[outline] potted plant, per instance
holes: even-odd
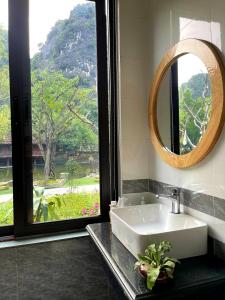
[[[162,241],[158,246],[154,243],[148,246],[145,250],[145,255],[138,254],[138,260],[135,264],[135,269],[138,269],[141,275],[145,276],[147,279],[147,288],[151,290],[155,286],[156,281],[161,282],[165,282],[169,279],[172,279],[176,263],[180,263],[177,259],[165,256],[165,253],[169,252],[172,247],[170,241]]]

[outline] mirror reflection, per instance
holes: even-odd
[[[192,54],[185,54],[177,59],[166,72],[160,85],[157,102],[157,113],[158,127],[160,138],[164,146],[170,151],[180,155],[188,153],[196,147],[207,129],[211,114],[212,106],[211,85],[207,69],[202,61],[196,56]]]

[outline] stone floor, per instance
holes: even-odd
[[[72,299],[81,300],[123,300],[127,299],[124,295],[121,289],[104,262],[99,252],[96,248],[90,237],[82,237],[69,240],[51,242],[5,249],[0,249],[0,300],[26,300],[52,300],[68,300]]]

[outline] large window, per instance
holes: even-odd
[[[52,0],[9,0],[9,28],[8,24],[8,4],[6,0],[2,0],[0,18],[0,114],[1,118],[0,133],[0,224],[2,233],[13,233],[17,236],[82,228],[88,223],[108,220],[108,206],[111,196],[110,182],[115,175],[115,161],[111,165],[109,157],[115,157],[110,150],[110,121],[113,112],[109,115],[110,105],[108,87],[108,74],[107,43],[107,21],[104,1],[66,0],[56,0],[53,5]]]
[[[98,216],[100,212],[99,177],[99,154],[97,84],[96,29],[96,16],[95,3],[78,0],[67,0],[54,2],[54,10],[52,10],[52,0],[44,0],[45,9],[43,12],[43,1],[30,0],[30,42],[32,90],[32,125],[33,159],[34,213],[33,221],[38,222]],[[49,11],[52,11],[50,19]],[[42,21],[40,25],[40,14]]]

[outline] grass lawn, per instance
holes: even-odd
[[[98,178],[87,177],[83,177],[83,178],[72,179],[71,181],[67,181],[64,185],[60,185],[59,187],[69,187],[71,186],[76,187],[86,185],[91,185],[100,183]],[[12,194],[13,192],[13,188],[11,187],[8,188],[0,190],[0,195]],[[53,179],[52,182],[54,183]]]
[[[9,188],[0,190],[0,195],[12,194],[13,192],[13,191],[12,187]]]
[[[54,196],[49,197],[45,200],[49,203],[54,203],[54,215],[49,212],[48,217],[48,221],[52,221],[59,220],[75,218],[86,217],[90,215],[94,216],[99,214],[98,206],[99,204],[99,193],[70,193],[68,194],[58,195],[60,202],[56,201],[56,197]],[[7,202],[0,204],[0,226],[12,224],[13,222],[12,201]],[[41,220],[43,223],[43,216]],[[87,213],[84,215],[84,211]]]
[[[72,186],[77,187],[75,186],[90,185],[97,184],[99,183],[99,179],[97,178],[89,177],[91,178],[87,177],[85,177],[81,178],[73,179],[65,184],[65,186]]]

